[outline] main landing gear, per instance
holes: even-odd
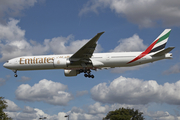
[[[84,72],[84,76],[90,78],[94,78],[94,75],[91,74],[91,70],[89,69],[85,70],[80,70],[80,73]]]
[[[15,77],[19,76],[17,74],[17,70],[13,70],[14,74],[15,72],[14,77]]]

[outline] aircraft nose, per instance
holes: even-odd
[[[3,64],[3,68],[4,67],[8,69],[13,69],[14,65],[13,67],[13,63],[12,65],[8,60],[7,62]]]
[[[6,63],[3,64],[3,67],[8,68],[10,67],[10,64],[6,62]]]
[[[5,63],[4,62],[3,67],[7,68],[7,63]]]

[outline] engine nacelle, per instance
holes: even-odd
[[[64,75],[68,77],[75,76],[76,76],[80,73],[79,70],[64,70]]]
[[[66,59],[61,58],[57,58],[56,60],[55,58],[53,63],[55,68],[66,68],[70,63],[70,61]]]

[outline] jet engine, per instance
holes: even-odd
[[[64,70],[64,75],[68,77],[75,76],[76,76],[81,72],[78,70]]]
[[[66,59],[61,58],[57,58],[53,60],[55,61],[53,63],[55,68],[63,68],[67,67],[70,63],[70,61]]]

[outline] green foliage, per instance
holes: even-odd
[[[137,111],[139,110],[134,110],[134,108],[131,109],[129,108],[124,109],[126,108],[120,108],[118,109],[114,110],[116,111],[111,111],[107,114],[105,118],[102,119],[104,120],[108,120],[106,119],[115,120],[144,120],[144,117],[141,115],[144,113]]]
[[[3,110],[7,108],[6,102],[3,97],[0,97],[0,120],[13,120],[9,117],[8,116],[6,113],[5,114]]]

